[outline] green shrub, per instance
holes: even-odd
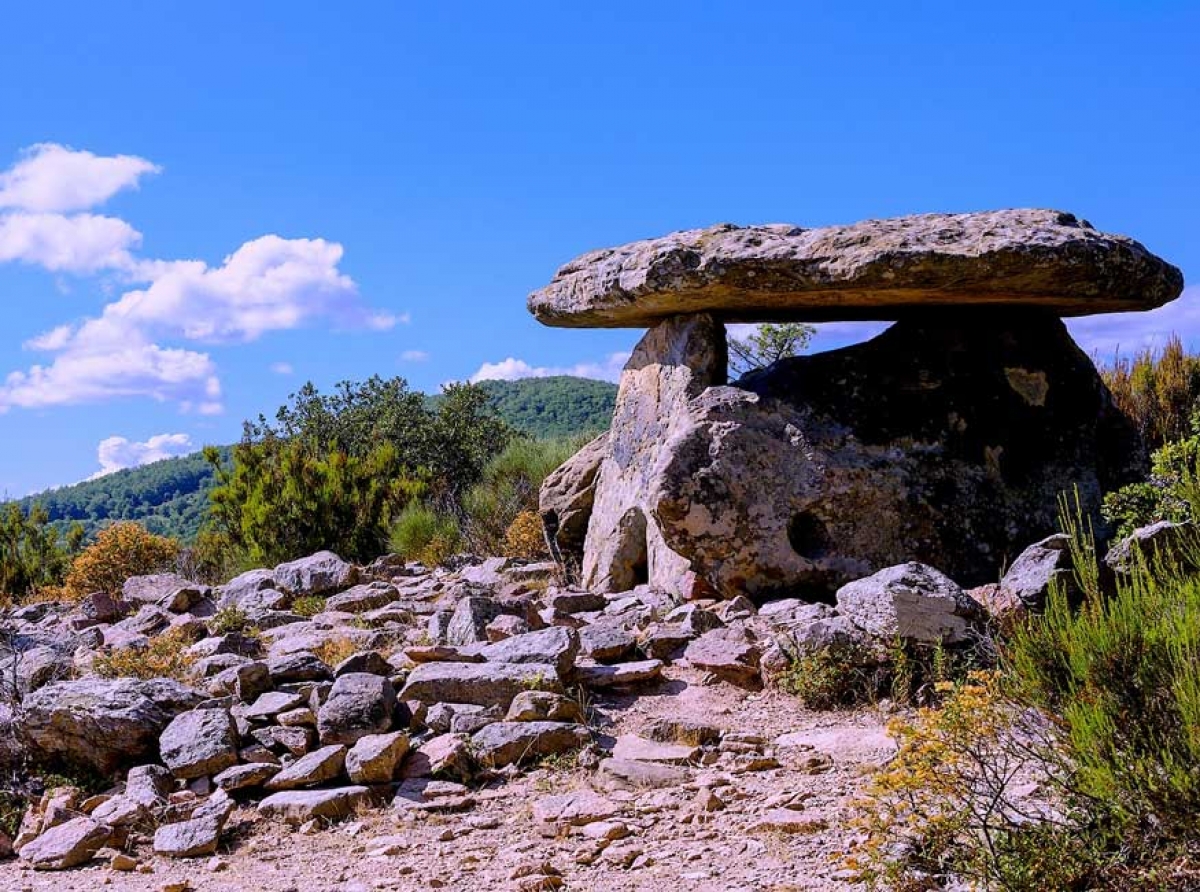
[[[830,647],[812,650],[797,655],[779,681],[781,687],[801,700],[805,707],[816,710],[825,710],[859,705],[877,700],[886,688],[885,672],[880,655],[861,645],[835,645]]]
[[[113,596],[120,593],[126,580],[133,576],[157,573],[173,569],[181,547],[177,541],[150,533],[137,523],[123,520],[102,530],[94,542],[82,550],[73,560],[62,588],[62,595],[69,600],[78,600],[94,592],[103,591]]]
[[[1128,535],[1133,529],[1162,520],[1179,522],[1200,520],[1200,415],[1192,418],[1193,433],[1188,437],[1165,444],[1152,454],[1151,474],[1148,480],[1131,484],[1105,496],[1103,510],[1106,520],[1117,524],[1117,535]]]
[[[940,644],[925,644],[897,639],[885,648],[874,648],[854,643],[844,643],[794,654],[789,666],[778,682],[782,688],[800,698],[807,708],[817,710],[847,708],[875,702],[885,696],[905,705],[937,701],[937,688],[940,683],[964,679],[970,671],[990,664],[993,656],[983,647],[946,648]]]
[[[1096,546],[1075,505],[1063,525],[1072,535],[1072,557],[1086,600],[1074,611],[1063,589],[1052,589],[1044,614],[1016,628],[1002,650],[1004,673],[977,673],[962,684],[945,683],[945,704],[892,724],[900,752],[873,780],[857,821],[865,835],[854,863],[875,886],[895,889],[931,876],[958,875],[995,889],[1181,890],[1197,888],[1200,869],[1200,576],[1182,569],[1200,556],[1200,541],[1187,544],[1187,561],[1145,560],[1115,582],[1116,591],[1107,598],[1099,594]],[[1013,795],[1012,779],[1035,780],[1053,815],[1042,819]]]
[[[78,553],[83,537],[83,528],[76,523],[66,536],[60,536],[59,531],[50,523],[48,511],[37,502],[26,510],[16,503],[11,503],[0,510],[0,600],[14,599],[19,601],[55,588],[62,583],[74,554]]]
[[[97,675],[106,678],[136,678],[140,679],[171,678],[182,681],[187,680],[197,658],[186,650],[193,642],[180,631],[171,630],[152,638],[145,647],[126,647],[99,654],[93,659],[92,668]]]
[[[416,560],[435,567],[460,548],[461,540],[458,526],[452,517],[439,513],[414,501],[402,511],[392,529],[390,543],[392,551],[402,556],[407,560]]]
[[[320,613],[325,609],[326,597],[315,595],[307,595],[296,598],[291,607],[291,612],[303,617],[310,618]]]
[[[464,535],[469,550],[481,554],[505,554],[508,532],[521,514],[537,511],[539,490],[545,478],[588,442],[586,436],[545,440],[516,438],[484,467],[480,482],[468,490],[463,496]]]
[[[236,606],[231,606],[218,610],[207,622],[207,627],[210,635],[217,636],[235,633],[242,633],[251,629],[252,625],[246,613]]]

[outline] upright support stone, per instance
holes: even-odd
[[[623,591],[642,583],[670,592],[688,595],[695,582],[688,561],[667,548],[647,500],[667,443],[687,417],[686,403],[709,387],[726,383],[728,358],[724,325],[707,313],[668,318],[650,329],[635,349],[622,374],[609,439],[608,452],[597,477],[594,505],[585,543],[582,579],[584,586],[597,591]]]

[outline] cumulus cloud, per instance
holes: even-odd
[[[523,360],[511,357],[495,363],[486,362],[469,378],[473,384],[485,380],[500,380],[509,381],[530,378],[539,378],[566,375],[612,381],[616,381],[631,354],[626,351],[613,353],[600,362],[583,362],[570,366],[533,366]]]
[[[384,331],[409,321],[408,314],[393,314],[366,307],[352,278],[339,270],[344,248],[333,241],[268,235],[248,241],[214,267],[201,260],[140,259],[132,253],[141,245],[142,235],[123,220],[86,212],[160,168],[145,159],[127,155],[105,157],[48,143],[31,147],[13,167],[0,173],[0,261],[32,263],[53,272],[80,274],[117,273],[117,280],[133,287],[105,306],[99,315],[74,325],[62,325],[24,342],[27,349],[56,354],[51,362],[11,373],[0,386],[0,412],[15,406],[29,407],[94,402],[122,396],[143,396],[177,402],[182,411],[213,415],[222,411],[216,368],[209,354],[160,343],[171,340],[219,344],[251,342],[270,332],[292,329],[322,321],[336,328]]]
[[[159,401],[176,401],[186,410],[196,409],[207,415],[220,410],[220,385],[215,365],[207,354],[176,348],[166,348],[150,343],[129,343],[123,346],[107,344],[95,349],[81,348],[67,349],[47,365],[37,364],[27,370],[11,372],[0,385],[0,412],[13,407],[38,408],[99,402],[122,397],[147,397]]]
[[[285,376],[290,375],[294,373],[294,367],[290,362],[280,361],[271,364],[269,368],[272,373]]]
[[[214,269],[200,260],[141,265],[140,272],[152,279],[148,287],[127,292],[103,310],[105,322],[165,332],[191,340],[211,342],[251,341],[270,331],[293,329],[322,316],[349,327],[378,327],[377,315],[360,306],[355,282],[337,269],[343,254],[342,245],[319,239],[287,239],[271,234],[244,244]]]
[[[129,251],[141,244],[141,234],[124,221],[111,217],[88,214],[65,216],[57,214],[19,212],[0,215],[0,263],[16,261],[40,266],[49,271],[88,274],[110,269],[124,269],[133,262]]]
[[[101,156],[52,143],[40,143],[23,150],[21,159],[7,171],[0,172],[0,207],[37,212],[61,213],[83,210],[100,205],[122,190],[137,187],[142,176],[158,172],[162,169],[145,159],[131,155]]]
[[[126,468],[139,466],[163,459],[187,454],[195,450],[189,435],[182,433],[166,433],[153,436],[144,441],[131,441],[125,437],[117,436],[108,437],[100,442],[97,449],[97,457],[101,468],[90,479],[95,479]]]
[[[406,362],[425,362],[430,358],[430,354],[426,351],[414,349],[410,349],[402,352],[400,359]]]

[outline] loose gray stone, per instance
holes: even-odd
[[[514,664],[553,664],[560,676],[565,676],[570,670],[579,651],[579,639],[575,630],[561,627],[552,627],[514,636],[481,648],[478,652],[487,662]]]
[[[926,643],[939,642],[954,644],[971,640],[975,628],[983,616],[982,607],[967,595],[948,577],[931,567],[914,561],[882,570],[869,577],[847,584],[837,591],[837,609],[857,626],[878,639],[891,640],[897,637]]]
[[[489,725],[472,736],[471,746],[476,758],[485,766],[497,767],[529,761],[546,756],[562,753],[585,745],[590,739],[587,729],[580,725],[561,722],[535,722],[498,722]]]
[[[271,778],[264,786],[271,791],[286,790],[319,785],[335,779],[341,775],[345,764],[347,748],[341,744],[323,747],[298,759]]]
[[[379,784],[390,783],[396,776],[409,748],[408,735],[402,731],[388,734],[370,735],[360,738],[348,752],[345,761],[345,768],[351,781],[360,784]]]
[[[232,717],[227,709],[201,709],[181,714],[171,721],[160,737],[160,751],[163,761],[177,777],[188,779],[215,774],[237,763],[238,734]]]
[[[410,673],[400,699],[435,703],[439,702],[470,703],[482,706],[497,706],[507,709],[515,696],[524,690],[548,690],[562,693],[562,689],[555,665],[490,663],[477,664],[437,662],[419,665]]]
[[[391,729],[396,707],[396,693],[389,679],[364,673],[350,673],[336,678],[326,700],[317,713],[318,734],[323,745],[337,743],[351,745],[364,736],[385,732]]]
[[[264,818],[279,820],[295,827],[314,819],[338,820],[350,816],[356,809],[370,802],[370,790],[363,786],[349,786],[331,789],[285,791],[272,794],[261,801],[258,806],[258,814]]]
[[[279,587],[296,595],[320,595],[348,588],[357,580],[357,569],[329,551],[323,551],[304,558],[278,565],[271,574]]]
[[[814,229],[785,224],[742,227],[724,224],[583,254],[560,269],[549,286],[529,296],[529,309],[543,324],[574,327],[646,327],[673,315],[713,312],[726,322],[803,320],[892,319],[915,309],[980,306],[1033,307],[1060,316],[1152,309],[1178,297],[1184,284],[1181,272],[1126,236],[1102,233],[1070,214],[1045,209],[1017,209],[965,214],[925,214]]]
[[[65,870],[86,863],[109,841],[111,834],[110,828],[87,817],[78,817],[53,827],[20,849],[20,858],[38,870]]]

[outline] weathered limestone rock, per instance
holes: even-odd
[[[996,591],[987,605],[990,612],[999,617],[1015,612],[1039,610],[1043,607],[1052,586],[1057,585],[1070,596],[1079,595],[1079,590],[1074,575],[1069,547],[1069,537],[1059,532],[1027,547],[1006,571]]]
[[[480,763],[489,767],[500,767],[565,752],[585,745],[589,739],[587,729],[580,725],[561,722],[534,721],[530,722],[499,722],[488,725],[471,737],[471,749]]]
[[[1085,510],[1097,513],[1101,494],[1139,476],[1146,461],[1136,432],[1114,406],[1093,366],[1056,319],[1021,312],[945,313],[935,319],[904,320],[871,341],[841,350],[784,360],[739,381],[736,387],[713,387],[675,408],[671,439],[638,463],[646,479],[641,487],[649,540],[674,557],[651,582],[682,595],[695,586],[680,566],[697,574],[728,598],[744,593],[762,600],[784,592],[816,597],[881,568],[914,559],[937,566],[969,586],[991,581],[1027,544],[1055,530],[1058,492],[1078,487]],[[600,535],[590,567],[606,557]],[[602,487],[597,496],[597,512],[608,497]],[[605,580],[597,573],[590,582],[603,588]],[[597,532],[611,525],[596,518]]]
[[[214,784],[220,789],[230,792],[238,790],[260,787],[281,771],[279,766],[269,763],[260,762],[232,766],[213,777]]]
[[[837,592],[838,610],[860,628],[882,641],[900,638],[929,643],[938,642],[954,644],[970,641],[973,630],[984,615],[982,607],[963,592],[955,582],[932,567],[912,562],[882,570],[871,576],[845,585]]]
[[[389,679],[366,673],[349,673],[336,679],[327,699],[318,712],[318,731],[322,744],[353,744],[362,737],[390,730],[396,703],[395,691]]]
[[[1115,543],[1105,556],[1105,566],[1115,574],[1126,574],[1132,572],[1140,559],[1152,567],[1156,561],[1191,564],[1193,557],[1188,550],[1198,542],[1194,526],[1189,523],[1175,523],[1168,521],[1161,521],[1135,530],[1128,536]]]
[[[480,664],[436,662],[422,664],[412,671],[400,696],[404,700],[419,700],[426,703],[449,702],[508,708],[514,698],[523,690],[548,690],[562,693],[562,687],[558,679],[556,667],[551,665],[533,664],[484,663]]]
[[[32,693],[23,703],[24,714],[19,730],[27,745],[41,758],[61,758],[108,776],[123,765],[156,756],[159,735],[176,714],[192,708],[204,698],[202,693],[166,678],[149,680],[87,678],[48,685]]]
[[[333,820],[345,818],[370,801],[370,790],[363,786],[349,786],[329,789],[282,791],[267,797],[259,803],[257,811],[263,818],[280,820],[295,827],[315,818]]]
[[[325,609],[359,614],[382,607],[399,598],[399,591],[390,583],[376,581],[358,585],[331,597],[326,602]]]
[[[155,604],[168,610],[179,612],[187,610],[208,592],[208,587],[186,579],[174,573],[164,573],[131,577],[124,583],[122,593],[124,600],[135,604]]]
[[[1139,438],[1056,316],[1152,308],[1175,298],[1182,289],[1181,273],[1129,238],[1100,233],[1071,215],[1047,210],[1014,210],[975,214],[932,214],[822,229],[717,226],[585,255],[562,269],[550,285],[530,298],[530,309],[543,323],[572,326],[651,325],[623,374],[609,441],[561,468],[543,508],[552,521],[571,493],[588,491],[593,503],[584,550],[582,582],[589,589],[612,592],[643,582],[678,596],[748,594],[760,601],[787,592],[811,599],[887,566],[914,559],[940,567],[968,586],[993,581],[1027,544],[1054,532],[1057,493],[1078,487],[1085,512],[1097,514],[1099,495],[1139,476],[1145,461]],[[898,319],[894,327],[865,345],[777,362],[724,388],[724,322],[851,318]],[[571,522],[582,524],[583,498]],[[597,453],[604,457],[592,483]]]
[[[88,817],[78,817],[53,827],[20,849],[20,857],[36,870],[64,870],[86,863],[107,843],[111,835],[111,828]]]
[[[688,562],[667,547],[652,516],[655,508],[651,501],[662,462],[666,461],[668,445],[687,422],[686,403],[709,387],[726,382],[727,357],[724,327],[711,316],[699,315],[668,320],[651,329],[635,349],[622,374],[609,441],[609,450],[597,476],[595,503],[586,539],[581,581],[586,588],[598,591],[625,591],[645,582],[674,592],[686,587],[690,576]]]
[[[580,666],[576,668],[573,678],[578,683],[591,688],[610,688],[644,683],[661,679],[663,664],[661,660],[651,659],[610,665]]]
[[[741,626],[715,629],[705,633],[687,646],[684,656],[691,664],[735,685],[753,689],[761,687],[759,668],[761,648],[750,633]]]
[[[566,675],[572,667],[579,648],[579,636],[573,629],[557,626],[513,636],[481,648],[478,652],[488,662],[515,664],[547,664],[555,666],[560,677]]]
[[[216,774],[238,763],[238,736],[234,721],[227,709],[200,709],[181,714],[171,721],[160,737],[160,750],[163,761],[177,777],[188,779]]]
[[[157,854],[178,858],[191,858],[210,855],[216,852],[221,832],[224,826],[225,818],[219,815],[205,815],[187,820],[159,826],[154,834],[153,847]]]
[[[453,733],[439,735],[426,741],[413,751],[404,765],[403,774],[405,778],[414,778],[441,777],[465,781],[470,779],[474,769],[474,762],[468,742],[469,738],[464,734]]]
[[[601,466],[608,453],[609,436],[607,431],[587,444],[565,463],[545,478],[539,493],[539,510],[551,555],[559,564],[569,570],[573,579],[582,565],[586,535],[594,504],[596,480]]]
[[[799,320],[893,319],[913,309],[995,305],[1036,307],[1059,316],[1151,309],[1175,298],[1182,291],[1182,273],[1128,237],[1102,233],[1070,214],[1045,209],[1016,209],[967,214],[926,214],[812,229],[785,224],[743,227],[724,224],[586,253],[560,269],[549,286],[529,296],[529,311],[544,324],[571,327],[643,327],[682,313],[714,313],[728,322]]]
[[[348,752],[345,761],[345,767],[350,780],[355,783],[368,784],[379,784],[390,783],[394,778],[409,749],[409,738],[405,732],[395,732],[390,734],[370,735],[360,738]]]
[[[504,718],[505,722],[522,722],[541,721],[583,723],[586,718],[579,703],[562,695],[543,691],[523,691],[515,697]]]
[[[278,587],[297,595],[319,595],[347,588],[355,583],[357,576],[357,569],[330,551],[322,551],[304,558],[278,565],[271,574]]]
[[[266,788],[273,791],[287,790],[318,785],[337,778],[343,771],[347,750],[344,745],[333,745],[323,747],[298,759],[271,778],[266,784]]]

